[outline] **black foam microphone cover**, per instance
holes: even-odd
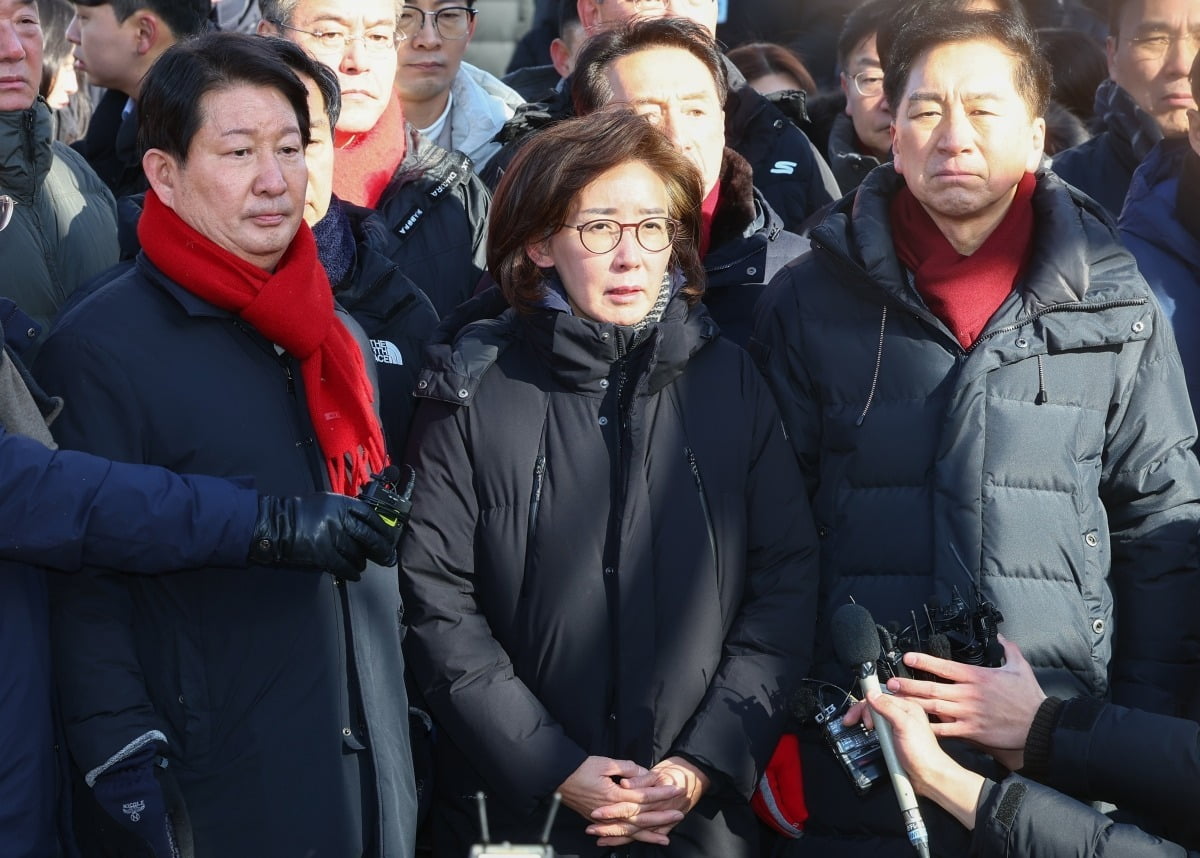
[[[953,656],[951,645],[948,637],[943,633],[931,634],[927,641],[927,649],[929,654],[941,659],[948,660],[952,660]]]
[[[846,668],[857,671],[864,663],[877,661],[880,655],[880,641],[878,630],[870,612],[861,605],[851,603],[843,605],[836,610],[831,620],[831,637],[835,651],[839,660]]]

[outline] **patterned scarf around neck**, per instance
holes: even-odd
[[[151,190],[146,194],[145,211],[138,224],[138,235],[147,258],[173,282],[205,301],[242,318],[266,338],[298,359],[306,398],[317,441],[324,456],[332,490],[349,495],[357,495],[372,473],[379,473],[387,462],[382,432],[372,407],[373,391],[357,341],[336,318],[330,284],[320,264],[311,231],[304,223],[272,274],[237,257],[190,227]]]

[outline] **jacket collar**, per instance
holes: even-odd
[[[409,126],[409,144],[404,158],[380,201],[379,208],[400,188],[411,185],[429,198],[444,198],[452,188],[468,183],[473,167],[472,160],[460,152],[448,151]]]
[[[1157,122],[1152,116],[1141,109],[1131,95],[1111,79],[1106,79],[1097,88],[1095,99],[1095,115],[1101,118],[1104,130],[1108,133],[1112,144],[1119,157],[1132,169],[1146,157],[1157,142],[1164,137]]]
[[[1130,297],[1129,283],[1142,283],[1137,295],[1144,297],[1146,291],[1131,256],[1123,250],[1113,225],[1100,206],[1049,172],[1040,172],[1033,198],[1036,225],[1035,247],[1026,273],[1018,287],[1022,316],[1060,304],[1103,303],[1118,295]],[[889,163],[871,172],[857,190],[836,202],[828,217],[812,233],[813,243],[825,248],[858,271],[860,288],[881,289],[892,298],[924,315],[928,313],[897,258],[892,241],[888,203],[904,181]]]
[[[496,286],[465,303],[441,324],[426,352],[415,395],[468,406],[486,372],[514,341],[524,339],[552,376],[567,389],[603,392],[601,382],[609,377],[615,364],[625,356],[622,339],[615,325],[593,321],[551,309],[539,309],[523,315],[510,308]],[[633,350],[646,358],[639,383],[648,393],[656,392],[681,375],[690,357],[718,336],[718,328],[701,303],[691,307],[680,297],[671,300],[663,316]]]
[[[49,171],[52,163],[52,115],[44,100],[39,97],[31,108],[25,110],[0,112],[0,190],[12,194],[20,203],[31,204]]]

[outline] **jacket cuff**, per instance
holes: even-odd
[[[97,779],[113,766],[132,756],[147,745],[153,742],[160,742],[164,747],[168,744],[166,737],[161,731],[153,730],[138,737],[116,753],[103,763],[85,774],[85,781],[88,787],[94,787]]]
[[[1028,732],[1024,752],[1024,765],[1020,772],[1031,779],[1042,780],[1048,771],[1052,742],[1053,732],[1059,720],[1063,706],[1063,700],[1056,697],[1047,697],[1039,707]]]

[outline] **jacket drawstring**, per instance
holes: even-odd
[[[887,305],[882,308],[881,322],[876,360],[873,377],[867,399],[863,410],[856,422],[856,427],[862,425],[872,404],[877,387],[880,372],[887,314]]]
[[[1045,381],[1043,355],[1037,355],[1037,364],[1039,387],[1038,393],[1035,399],[1035,403],[1040,405],[1045,404],[1048,400],[1048,395],[1045,386]]]

